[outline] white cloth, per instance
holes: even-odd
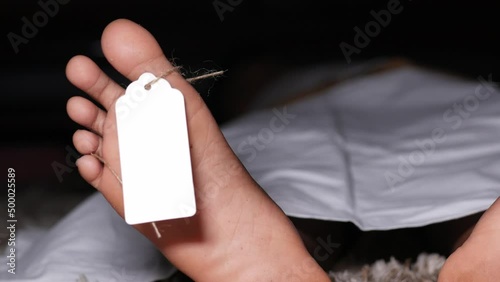
[[[2,263],[4,271],[0,272],[0,281],[12,281],[21,282],[30,281],[51,282],[86,281],[90,282],[97,281],[115,282],[138,281],[150,282],[168,277],[177,270],[170,264],[165,259],[152,243],[131,226],[127,225],[123,219],[115,212],[100,193],[95,193],[80,205],[48,231],[25,229],[16,231],[16,271],[14,275],[6,271],[6,258],[8,254],[2,255]]]
[[[415,67],[403,67],[398,69],[350,79],[330,88],[318,95],[287,106],[254,111],[223,126],[224,135],[249,172],[277,204],[290,216],[328,220],[354,222],[361,230],[383,230],[420,226],[461,217],[487,209],[500,194],[500,93],[487,79],[471,81]],[[291,92],[285,78],[279,85],[271,87],[272,91]],[[291,77],[288,84],[297,78]]]

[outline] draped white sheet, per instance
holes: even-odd
[[[225,125],[223,131],[229,143],[253,177],[282,209],[290,216],[328,220],[353,222],[363,230],[382,230],[420,226],[461,217],[487,209],[500,194],[500,94],[488,76],[471,81],[412,66],[404,67],[346,80],[316,95],[287,106],[279,106],[257,110]],[[293,93],[293,87],[299,88],[296,74],[268,88],[280,93]],[[329,68],[313,74],[317,76],[328,76]]]

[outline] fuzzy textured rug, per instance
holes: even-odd
[[[433,282],[437,281],[439,272],[445,262],[445,258],[437,254],[431,254],[421,253],[413,264],[409,261],[402,263],[393,258],[388,261],[380,260],[375,262],[371,265],[366,265],[358,270],[335,272],[330,272],[330,276],[334,282],[420,282]]]

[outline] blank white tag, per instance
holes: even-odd
[[[125,94],[118,99],[115,106],[124,202],[124,211],[125,219],[128,224],[135,224],[187,217],[194,215],[196,211],[196,207],[192,175],[184,98],[180,91],[171,87],[166,79],[160,79],[151,85],[149,90],[145,90],[145,85],[157,78],[152,73],[145,73],[127,87]]]

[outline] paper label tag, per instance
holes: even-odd
[[[118,99],[115,106],[124,203],[124,217],[128,224],[135,224],[187,217],[194,215],[196,211],[196,206],[192,174],[184,98],[180,91],[171,87],[166,79],[160,79],[152,85],[149,90],[145,90],[145,85],[157,78],[152,73],[145,73],[127,87],[125,94]]]

